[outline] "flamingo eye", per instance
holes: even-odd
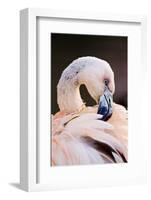
[[[104,79],[104,83],[107,87],[109,83],[109,80],[108,79]]]

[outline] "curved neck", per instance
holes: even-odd
[[[64,84],[64,86],[60,88],[58,88],[58,104],[61,112],[62,111],[67,113],[78,112],[84,108],[85,106],[85,105],[81,97],[80,92],[80,84],[76,85],[72,83]]]

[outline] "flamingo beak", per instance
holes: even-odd
[[[100,118],[101,120],[106,121],[111,117],[112,113],[112,107],[113,97],[111,92],[108,87],[109,86],[105,86],[104,92],[102,96],[100,96],[99,101],[99,105],[97,113],[98,114],[102,115],[102,118]]]

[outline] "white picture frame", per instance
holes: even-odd
[[[103,22],[110,24],[125,24],[133,29],[133,26],[137,25],[139,30],[139,34],[138,38],[141,40],[135,42],[139,44],[139,48],[140,52],[135,56],[141,55],[138,61],[140,61],[136,77],[133,78],[137,81],[143,72],[142,68],[147,67],[146,60],[146,44],[147,46],[146,37],[146,16],[129,16],[110,14],[93,13],[65,11],[57,11],[46,9],[25,9],[20,11],[20,182],[21,188],[27,191],[32,191],[47,190],[80,187],[93,187],[115,185],[123,185],[141,183],[146,182],[147,175],[146,171],[146,158],[144,153],[143,159],[136,170],[135,163],[129,164],[123,166],[119,165],[112,170],[112,166],[102,166],[102,170],[107,176],[102,176],[102,180],[97,180],[98,174],[99,166],[95,166],[77,167],[66,167],[55,170],[50,169],[51,171],[50,175],[46,172],[42,175],[43,171],[47,171],[40,163],[45,163],[45,160],[38,159],[40,155],[45,153],[39,149],[39,136],[37,133],[39,128],[38,105],[38,100],[39,96],[38,90],[39,84],[37,65],[39,61],[37,50],[38,42],[37,32],[38,30],[38,18],[44,18],[51,21],[51,19],[70,20],[70,24],[74,21],[91,22],[92,24],[96,22],[98,23]],[[145,125],[141,119],[142,110],[140,108],[140,116],[138,119],[142,127],[134,130],[138,130],[138,142],[136,139],[136,146],[132,151],[136,152],[140,144],[144,146],[142,152],[139,152],[142,156],[145,151],[145,133],[143,135],[141,131]],[[87,178],[86,180],[75,179],[79,176],[85,171]],[[131,82],[136,68],[134,65],[134,69],[130,69],[132,75],[129,74]],[[141,90],[144,90],[145,77],[142,81],[142,85]],[[42,176],[51,176],[47,182]],[[131,100],[130,108],[136,103]],[[91,170],[95,171],[93,175],[88,175]],[[129,55],[131,61],[130,66],[135,62],[131,59],[131,55]],[[48,98],[46,105],[50,104],[50,99]],[[47,81],[45,84],[48,83],[50,77],[46,77]],[[130,120],[135,116],[132,112]],[[64,174],[62,179],[58,176]],[[53,172],[56,176],[52,177]],[[49,94],[45,93],[44,95],[48,96]],[[47,71],[45,75],[51,71]],[[115,175],[119,173],[118,177]],[[138,164],[136,159],[136,164]],[[46,65],[50,63],[46,63]],[[134,87],[136,87],[134,83]],[[92,180],[90,184],[90,180]],[[131,120],[130,125],[131,127]]]

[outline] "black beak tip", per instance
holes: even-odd
[[[98,109],[97,114],[99,114],[103,117],[99,118],[104,121],[106,121],[111,117],[112,113],[112,97],[110,93],[104,93],[100,98],[99,102],[99,106]]]

